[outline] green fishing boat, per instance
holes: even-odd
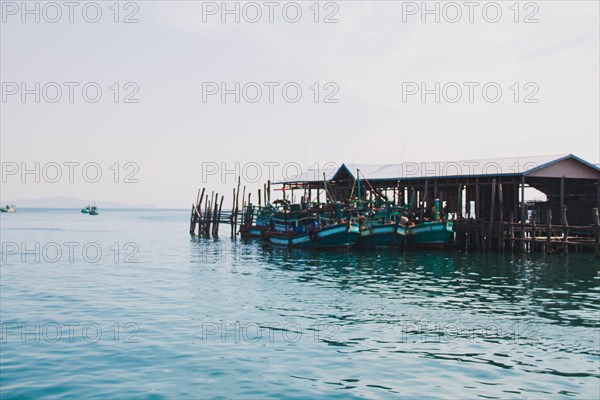
[[[81,209],[81,213],[85,214],[89,214],[91,206],[87,206],[86,208]]]
[[[357,248],[364,249],[389,248],[399,248],[403,245],[406,233],[404,227],[396,223],[387,223],[385,224],[369,224],[360,228],[360,235],[356,245]]]
[[[357,178],[356,183],[358,188],[357,193],[358,196],[356,204],[359,211],[352,213],[355,214],[360,227],[360,235],[355,246],[356,248],[365,249],[388,248],[399,248],[403,245],[405,236],[405,230],[404,226],[400,225],[400,208],[392,206],[392,203],[386,200],[383,208],[377,209],[363,207],[363,203],[361,200],[361,191],[360,170],[357,170]]]
[[[446,220],[441,220],[440,215],[440,200],[437,198],[434,202],[434,212],[433,221],[428,221],[420,223],[416,225],[409,226],[406,231],[407,241],[410,247],[419,248],[429,248],[442,249],[449,241],[453,234],[453,223]]]
[[[347,248],[355,245],[360,235],[358,224],[342,218],[340,203],[335,203],[335,216],[329,206],[324,213],[320,210],[301,209],[299,205],[284,205],[283,209],[274,214],[271,219],[270,228],[267,234],[268,239],[271,244],[293,247],[317,249],[332,248]]]

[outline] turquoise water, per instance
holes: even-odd
[[[1,214],[2,256],[0,305],[2,328],[0,382],[1,398],[240,398],[277,397],[386,398],[597,398],[600,394],[600,288],[599,263],[588,255],[522,257],[518,255],[483,254],[374,252],[311,252],[274,248],[255,241],[229,240],[229,226],[221,226],[221,240],[189,239],[189,211],[103,211],[96,217],[79,214],[79,210],[20,210],[14,214]]]

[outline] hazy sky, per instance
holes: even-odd
[[[1,155],[3,166],[2,201],[39,197],[68,196],[163,207],[189,207],[201,185],[229,195],[234,184],[233,172],[222,179],[221,168],[245,170],[246,183],[252,187],[258,163],[266,180],[269,169],[281,176],[284,163],[292,163],[288,175],[297,168],[330,162],[383,163],[430,160],[451,160],[544,154],[573,153],[591,162],[600,163],[599,1],[591,1],[483,2],[470,3],[426,2],[429,10],[439,10],[439,22],[434,14],[423,14],[423,2],[365,1],[305,2],[226,2],[232,13],[224,15],[222,2],[169,1],[99,2],[75,2],[71,9],[63,3],[27,2],[31,15],[23,12],[22,2],[2,1],[1,48]],[[23,167],[35,170],[39,162],[39,184],[34,173],[22,176]],[[221,98],[221,82],[230,93]],[[214,173],[203,183],[203,171]],[[103,175],[94,183],[98,166]],[[95,102],[97,88],[102,89],[101,97]],[[422,99],[422,88],[431,91]]]

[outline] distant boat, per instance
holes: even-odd
[[[89,215],[98,215],[99,213],[96,206],[91,206],[93,207],[90,207],[89,211]]]
[[[12,213],[16,212],[16,209],[14,205],[6,205],[6,207],[2,208],[0,208],[0,212],[12,212]]]
[[[91,206],[88,205],[86,208],[81,209],[81,213],[85,214],[89,214],[90,212]]]

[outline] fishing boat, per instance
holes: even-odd
[[[244,238],[265,238],[270,226],[271,217],[277,210],[271,205],[263,207],[260,206],[256,207],[251,204],[245,208],[241,226],[240,227],[240,235]]]
[[[98,215],[99,213],[96,206],[91,206],[89,210],[89,215]]]
[[[12,213],[16,212],[16,210],[15,206],[11,204],[12,205],[6,205],[6,207],[2,208],[0,208],[0,212],[7,212]]]
[[[318,249],[329,248],[347,248],[353,246],[360,236],[359,225],[349,220],[341,218],[341,204],[337,203],[335,207],[335,217],[326,214],[322,215],[321,210],[301,209],[299,205],[285,205],[283,209],[274,214],[271,219],[270,226],[267,236],[270,243],[283,246]]]
[[[391,203],[387,202],[385,208],[363,212],[359,212],[357,218],[360,228],[360,236],[356,244],[357,248],[365,249],[384,248],[399,248],[403,245],[406,233],[404,224],[400,208],[394,210]]]
[[[440,215],[440,200],[436,199],[434,202],[433,221],[427,221],[414,225],[408,227],[406,231],[406,235],[409,246],[417,248],[434,248],[439,249],[444,247],[450,240],[453,234],[453,222],[446,220],[441,220]]]
[[[377,208],[367,203],[366,205],[361,200],[361,189],[360,170],[357,169],[357,176],[356,183],[358,188],[357,193],[358,197],[355,205],[358,209],[350,211],[358,222],[360,227],[360,235],[355,246],[356,248],[365,249],[388,248],[399,248],[403,245],[405,236],[405,230],[404,226],[400,224],[401,216],[401,211],[403,212],[405,208],[394,207],[391,202],[386,199],[380,199],[384,202],[383,207]],[[370,186],[368,180],[364,181]]]
[[[356,245],[357,248],[364,249],[389,248],[399,248],[403,245],[406,234],[405,227],[395,222],[390,223],[367,223],[363,226],[360,227],[360,235]]]
[[[92,207],[88,205],[86,208],[81,209],[81,213],[85,214],[89,214],[91,208]]]

